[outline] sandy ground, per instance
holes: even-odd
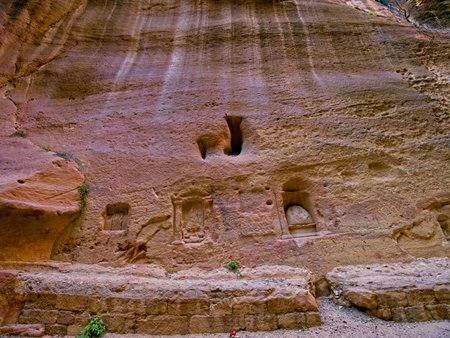
[[[240,332],[236,335],[241,338],[254,337],[284,337],[288,338],[299,337],[353,337],[357,338],[376,337],[403,337],[408,338],[419,337],[423,338],[428,337],[450,337],[450,321],[436,321],[417,323],[400,323],[381,320],[377,318],[369,316],[355,309],[349,309],[337,306],[333,302],[326,298],[319,298],[319,306],[323,322],[323,326],[309,329],[288,331],[284,330],[279,330],[271,332]],[[201,334],[187,335],[182,337],[222,338],[229,337],[228,333],[220,334]],[[108,338],[129,337],[142,337],[142,335],[124,335],[108,334],[104,336]],[[159,336],[162,337],[174,337],[172,336]],[[230,327],[230,332],[234,329]]]

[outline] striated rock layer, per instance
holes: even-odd
[[[415,256],[448,256],[449,181],[448,116],[448,32],[422,30],[395,16],[378,1],[304,0],[277,1],[149,0],[8,1],[0,4],[0,154],[1,186],[0,223],[2,260],[54,260],[87,263],[157,263],[172,272],[193,266],[209,269],[218,268],[234,258],[246,265],[279,264],[306,267],[321,276],[337,265],[407,260]],[[81,164],[90,189],[84,213],[80,213],[78,188],[84,181],[75,159]],[[59,159],[39,147],[66,154],[69,161]],[[19,167],[27,172],[18,176]]]

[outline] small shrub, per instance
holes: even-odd
[[[369,10],[368,13],[371,15],[376,17],[377,15],[377,14]]]
[[[89,323],[84,329],[81,333],[81,334],[76,337],[78,338],[95,338],[100,337],[105,333],[107,329],[102,320],[98,318],[93,318]]]
[[[86,205],[87,201],[87,195],[89,191],[89,186],[85,183],[83,183],[78,189],[78,191],[80,195],[79,207],[83,210]]]
[[[239,261],[235,260],[232,259],[228,264],[228,269],[233,272],[238,271],[239,267],[240,269],[240,265]]]
[[[15,132],[11,134],[11,136],[16,137],[20,137],[25,138],[27,136],[25,132],[22,130],[16,130]]]
[[[51,148],[48,146],[41,146],[41,150],[42,149],[48,152],[49,151],[51,151]]]
[[[56,156],[63,158],[69,161],[72,159],[72,156],[68,153],[64,151],[58,151],[57,153],[56,151]]]

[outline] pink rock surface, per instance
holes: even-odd
[[[448,32],[435,31],[432,35],[398,18],[373,1],[177,1],[64,1],[52,0],[22,2],[9,0],[1,4],[0,51],[0,113],[2,202],[0,259],[30,260],[47,259],[86,263],[157,263],[172,271],[193,267],[218,268],[234,258],[247,265],[282,264],[307,267],[321,276],[337,265],[408,260],[415,256],[447,256],[448,185]],[[73,163],[60,162],[58,169],[53,154],[41,150],[42,145],[71,154],[82,163],[90,190],[84,215],[78,218],[76,187],[84,181]],[[297,221],[286,217],[286,210],[293,205],[303,208],[310,216]],[[22,131],[28,136],[24,139],[8,136]],[[16,180],[26,180],[22,188]]]

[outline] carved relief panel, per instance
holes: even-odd
[[[175,212],[173,227],[173,237],[172,244],[195,244],[211,239],[211,215],[212,197],[208,196],[186,196],[188,197],[173,198],[174,214]]]

